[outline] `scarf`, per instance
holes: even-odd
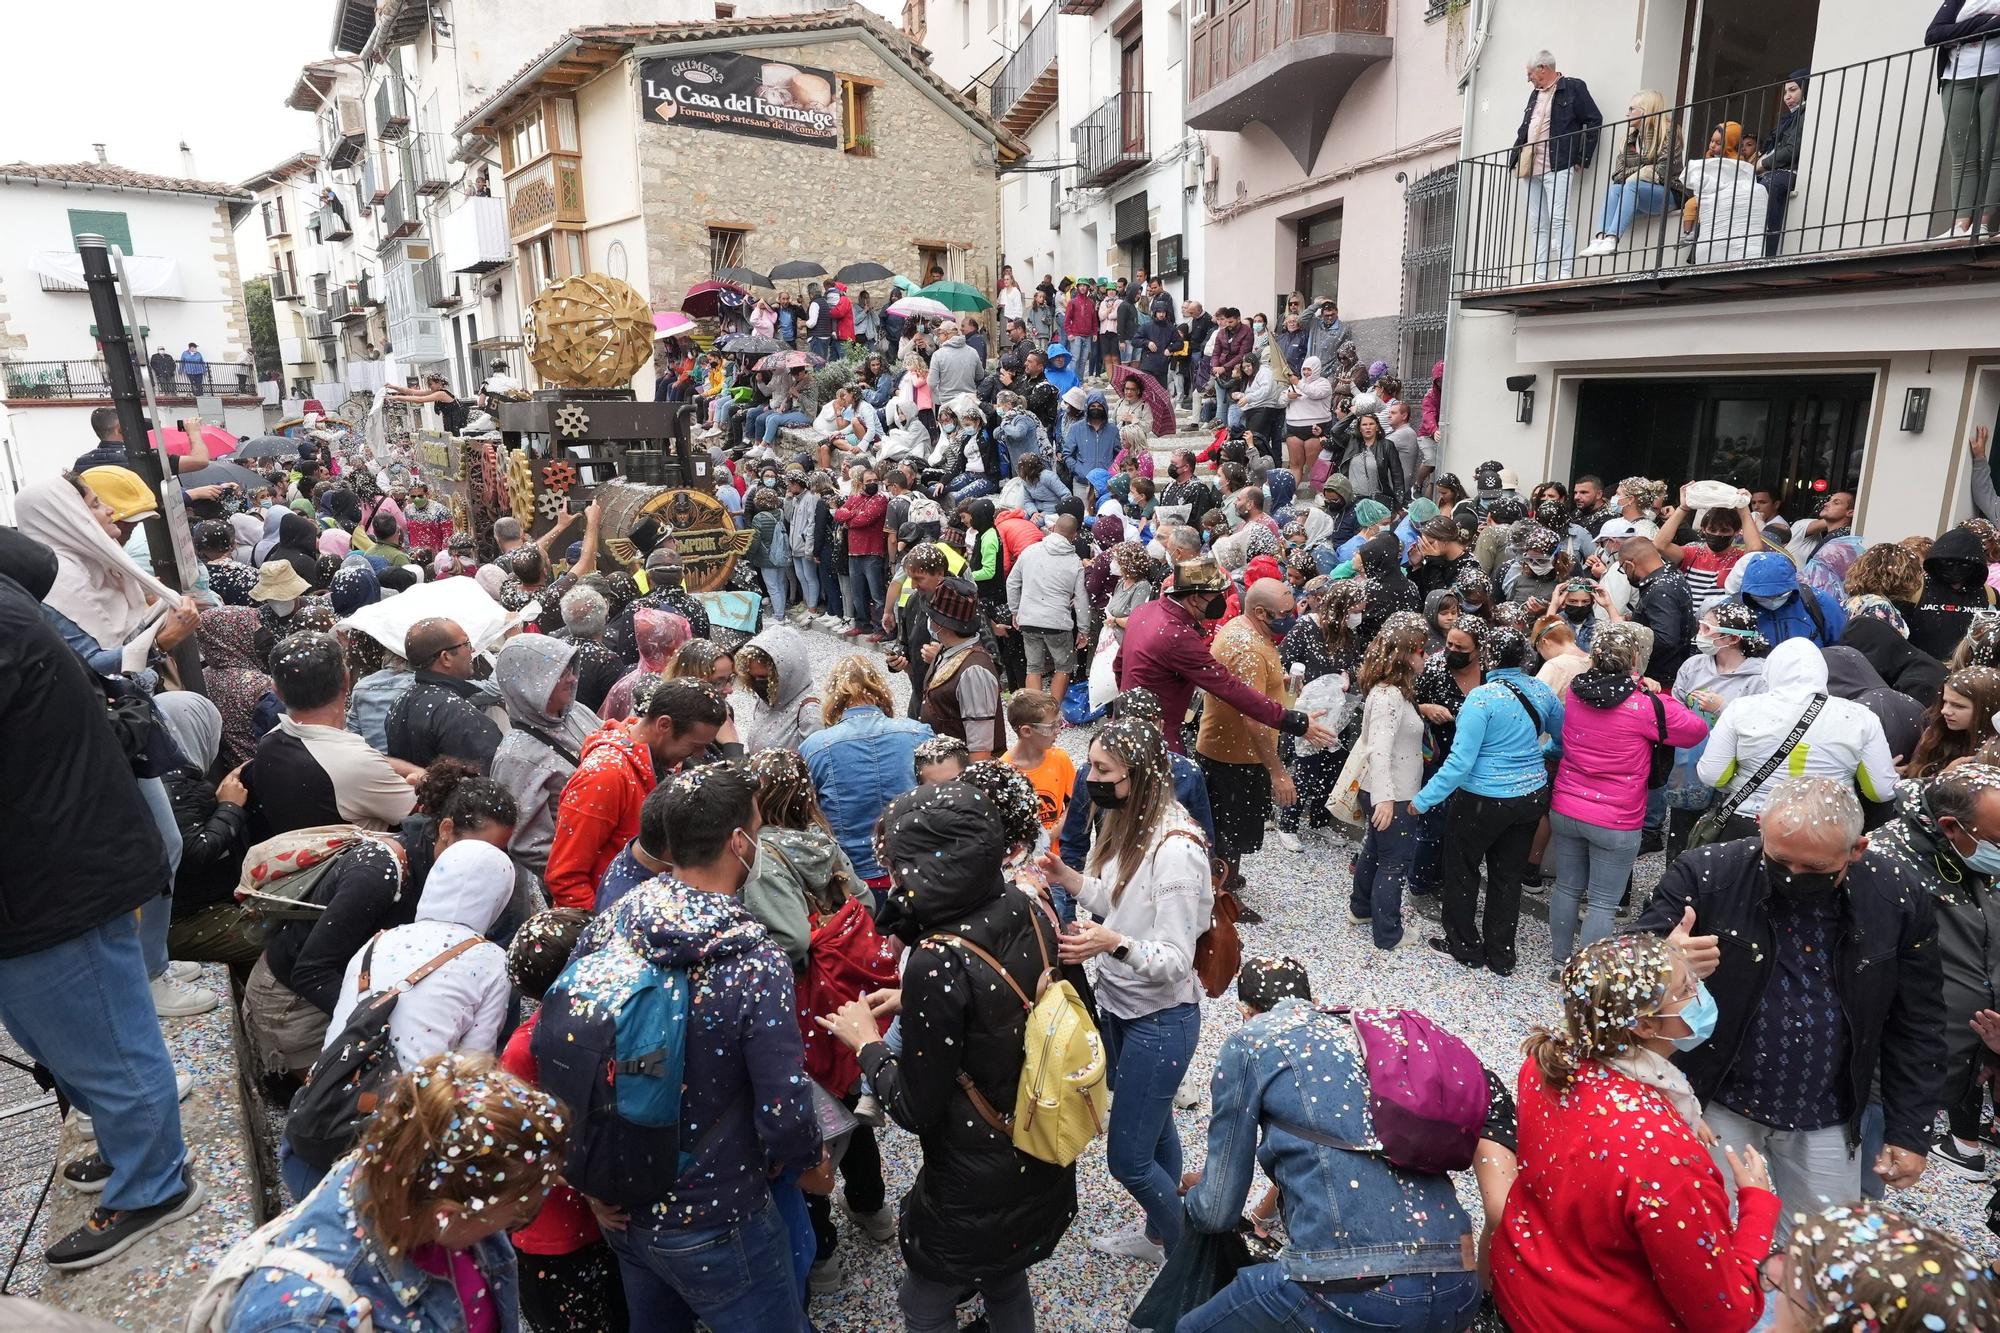
[[[74,486],[60,478],[32,484],[19,492],[15,501],[18,531],[53,550],[58,562],[56,580],[43,601],[93,638],[101,648],[116,649],[139,624],[150,601],[157,599],[178,606],[181,596],[138,565],[105,533]]]
[[[1603,1064],[1663,1093],[1691,1128],[1697,1128],[1701,1122],[1701,1105],[1684,1073],[1664,1057],[1641,1046],[1635,1045],[1623,1054],[1605,1059]]]

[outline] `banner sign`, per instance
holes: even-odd
[[[837,148],[840,142],[837,77],[833,72],[767,60],[754,54],[718,52],[694,56],[649,58],[640,63],[642,114],[647,121],[723,131],[814,147]]]

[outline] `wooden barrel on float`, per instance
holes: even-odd
[[[735,562],[749,550],[754,534],[749,528],[737,528],[732,515],[711,492],[699,489],[654,485],[618,478],[603,483],[594,488],[594,499],[601,505],[600,527],[611,555],[628,565],[637,563],[643,558],[629,534],[649,518],[660,527],[660,544],[671,544],[680,553],[688,591],[698,593],[726,590]]]

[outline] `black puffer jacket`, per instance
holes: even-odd
[[[1985,582],[1988,573],[1983,546],[1977,533],[1966,527],[1949,529],[1935,541],[1924,561],[1925,582],[1919,605],[1904,612],[1911,645],[1942,661],[1949,659],[1969,630],[1974,613],[1989,609],[1991,601]]]
[[[171,915],[178,920],[190,918],[209,907],[232,900],[249,842],[245,807],[218,801],[215,786],[196,768],[185,767],[167,775],[163,781],[183,844],[175,885]]]
[[[1918,873],[1910,864],[1871,848],[1850,869],[1839,891],[1843,907],[1834,981],[1847,1022],[1848,1048],[1842,1065],[1852,1117],[1846,1127],[1850,1146],[1858,1141],[1858,1126],[1878,1070],[1888,1143],[1923,1155],[1931,1149],[1931,1126],[1939,1107],[1945,1045],[1937,914]],[[1704,1102],[1725,1085],[1777,969],[1761,843],[1753,837],[1691,850],[1670,866],[1635,929],[1667,935],[1679,924],[1688,905],[1697,911],[1692,934],[1720,936],[1721,963],[1705,982],[1717,1002],[1720,1018],[1707,1042],[1673,1058]]]
[[[1023,1155],[974,1111],[957,1080],[963,1070],[993,1107],[1011,1115],[1023,1062],[1026,1015],[1013,990],[966,950],[935,938],[945,932],[969,940],[1003,963],[1016,983],[1032,997],[1045,955],[1055,957],[1054,931],[1025,896],[1006,887],[1001,869],[1004,850],[998,814],[978,791],[956,782],[905,793],[885,813],[887,859],[896,884],[890,897],[924,929],[924,940],[905,964],[900,1057],[878,1042],[863,1049],[860,1062],[895,1121],[920,1136],[924,1164],[899,1213],[902,1253],[911,1270],[935,1281],[966,1283],[1021,1271],[1049,1256],[1076,1215],[1075,1171]]]
[[[1855,615],[1849,618],[1841,643],[1860,651],[1888,687],[1908,696],[1927,709],[1940,698],[1946,674],[1944,666],[1936,657],[1913,646],[1887,622],[1873,616]],[[1898,606],[1907,618],[1915,608]]]

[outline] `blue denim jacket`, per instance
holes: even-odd
[[[1486,682],[1469,692],[1458,716],[1452,748],[1445,762],[1419,792],[1414,804],[1426,813],[1461,788],[1475,795],[1492,798],[1508,798],[1528,795],[1549,785],[1544,751],[1555,752],[1553,740],[1545,747],[1541,736],[1560,736],[1564,705],[1549,687],[1516,669],[1504,668],[1490,672]],[[1509,682],[1532,703],[1542,722],[1539,733],[1519,698],[1501,682]]]
[[[915,785],[914,750],[934,735],[930,727],[913,719],[887,716],[875,705],[849,706],[838,723],[808,736],[798,749],[812,776],[820,805],[843,850],[863,879],[877,879],[887,873],[876,859],[872,838],[876,823],[889,801]]]
[[[1310,1143],[1267,1122],[1280,1119],[1350,1142],[1372,1141],[1366,1069],[1351,1025],[1300,1000],[1288,998],[1228,1036],[1219,1050],[1212,1086],[1213,1107],[1204,1177],[1185,1199],[1193,1225],[1206,1233],[1233,1230],[1242,1212],[1258,1161],[1278,1188],[1288,1241],[1277,1262],[1287,1279],[1309,1282],[1468,1270],[1471,1265],[1473,1229],[1449,1176],[1402,1171],[1379,1156]]]
[[[466,1327],[459,1297],[448,1277],[426,1273],[401,1257],[388,1256],[356,1236],[359,1225],[351,1192],[355,1158],[337,1164],[317,1187],[291,1211],[273,1243],[313,1255],[338,1269],[359,1295],[373,1302],[373,1326],[381,1333],[451,1333]],[[352,1327],[347,1310],[316,1284],[288,1271],[273,1268],[254,1271],[241,1285],[227,1316],[228,1333],[291,1333],[295,1330],[344,1330]],[[477,1243],[470,1253],[487,1282],[501,1329],[519,1328],[518,1280],[514,1250],[503,1233]]]

